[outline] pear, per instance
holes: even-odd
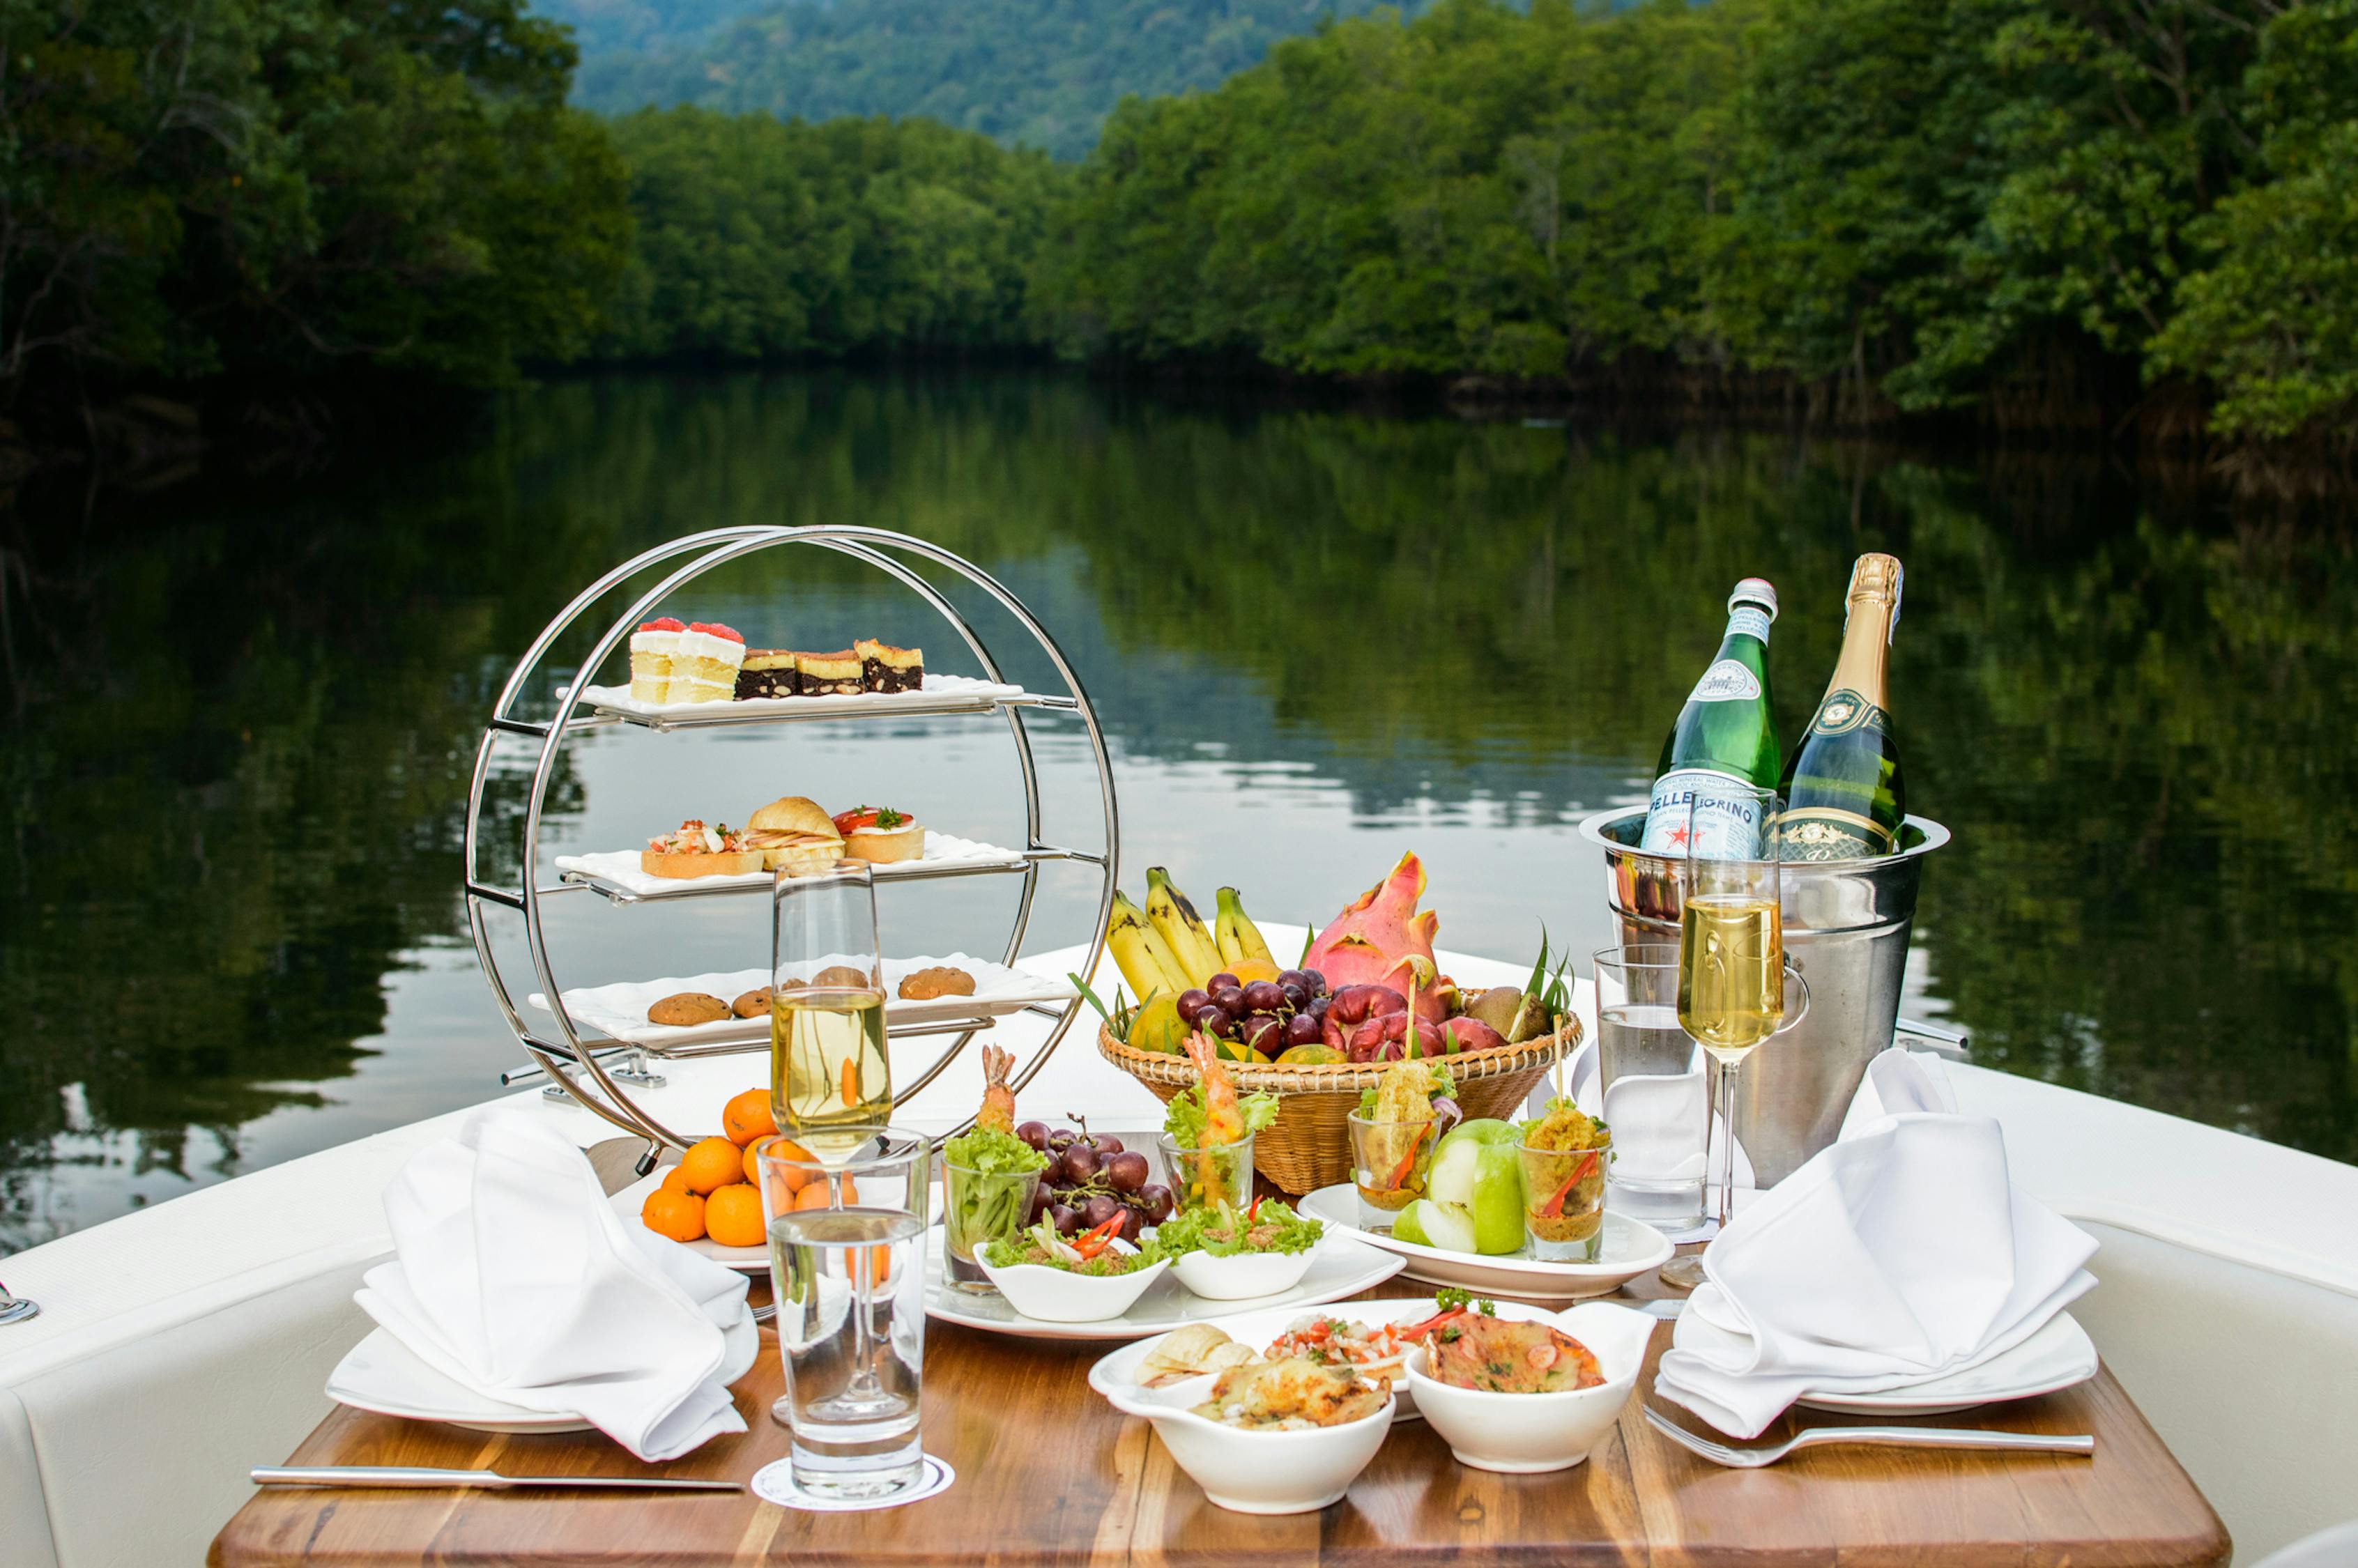
[[[1521,990],[1510,985],[1487,989],[1470,999],[1465,1006],[1464,1014],[1487,1025],[1504,1038],[1511,1038],[1509,1033],[1524,999]]]
[[[1502,1032],[1509,1044],[1518,1044],[1551,1033],[1555,1024],[1539,998],[1522,993],[1509,1027]]]

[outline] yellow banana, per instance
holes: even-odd
[[[1218,946],[1198,913],[1179,889],[1172,882],[1165,869],[1157,867],[1147,871],[1149,888],[1145,907],[1146,916],[1174,955],[1186,976],[1184,986],[1201,987],[1224,967]]]
[[[1109,921],[1107,943],[1126,981],[1140,998],[1148,998],[1159,991],[1175,994],[1195,983],[1184,976],[1183,967],[1143,912],[1117,890]]]
[[[1241,905],[1240,897],[1237,889],[1225,887],[1217,892],[1217,912],[1215,928],[1217,941],[1224,964],[1230,968],[1240,962],[1256,959],[1275,965],[1274,958],[1265,940]]]

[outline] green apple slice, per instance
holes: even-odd
[[[1476,1232],[1472,1217],[1460,1209],[1420,1198],[1400,1212],[1393,1226],[1393,1235],[1402,1241],[1463,1253],[1475,1252]]]
[[[1462,1123],[1438,1144],[1429,1177],[1427,1201],[1462,1216],[1472,1230],[1470,1249],[1487,1256],[1519,1252],[1525,1241],[1521,1162],[1518,1149],[1520,1133],[1512,1124],[1493,1119],[1479,1119]]]

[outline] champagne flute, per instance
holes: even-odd
[[[1696,795],[1690,805],[1682,902],[1677,1013],[1681,1025],[1714,1063],[1714,1109],[1705,1130],[1707,1151],[1716,1134],[1717,1228],[1724,1229],[1732,1218],[1737,1076],[1747,1054],[1761,1043],[1799,1022],[1808,1008],[1807,982],[1787,968],[1783,944],[1778,803],[1773,792],[1731,782]],[[1700,1255],[1690,1255],[1663,1269],[1665,1281],[1692,1286],[1703,1279]],[[1788,981],[1801,989],[1801,1007],[1788,1022],[1784,999]]]
[[[867,862],[846,860],[827,872],[805,876],[778,873],[773,892],[773,995],[772,1006],[772,1103],[775,1126],[821,1161],[833,1165],[851,1159],[890,1118],[892,1102],[872,877]]]

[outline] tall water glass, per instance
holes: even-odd
[[[1677,1017],[1680,945],[1670,942],[1639,942],[1599,949],[1593,957],[1597,1009],[1597,1060],[1603,1119],[1615,1131],[1616,1157],[1607,1168],[1608,1206],[1680,1239],[1690,1238],[1703,1225],[1711,1113],[1704,1056]]]
[[[1743,1061],[1758,1044],[1798,1022],[1809,1005],[1807,983],[1787,970],[1782,938],[1779,826],[1774,792],[1730,787],[1693,802],[1688,844],[1699,847],[1712,840],[1702,819],[1705,813],[1736,812],[1758,825],[1758,859],[1709,859],[1690,851],[1682,889],[1678,1020],[1714,1063],[1714,1120],[1728,1130],[1717,1149],[1714,1183],[1718,1192],[1717,1223],[1723,1229],[1732,1217],[1736,1087]],[[1801,988],[1801,1008],[1788,1022],[1784,997],[1789,982]]]
[[[806,877],[778,873],[773,890],[773,960],[772,1011],[772,1094],[773,1119],[779,1130],[824,1160],[847,1154],[892,1115],[892,1093],[884,1022],[885,994],[882,983],[872,878],[866,861],[844,861],[829,871]]]
[[[922,1476],[921,1377],[925,1314],[923,1258],[932,1147],[925,1137],[896,1129],[869,1127],[851,1148],[825,1162],[787,1157],[763,1148],[758,1157],[785,1388],[772,1416],[792,1431],[791,1463],[795,1483],[807,1493],[848,1498],[884,1497],[916,1483]]]

